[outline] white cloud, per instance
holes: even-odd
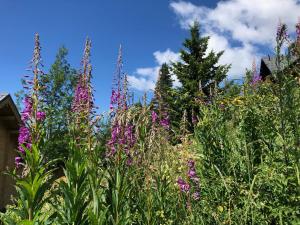
[[[178,1],[180,2],[172,2],[170,5],[173,10],[177,15],[179,17],[179,21],[182,28],[187,29],[188,29],[191,24],[193,24],[194,21],[199,21],[199,17],[200,18],[204,17],[209,9],[205,7],[198,7],[193,4],[192,3],[183,1]]]
[[[231,68],[229,72],[229,78],[233,79],[237,79],[241,77],[241,75],[245,74],[245,69],[251,67],[254,58],[257,62],[259,59],[259,55],[257,52],[257,48],[252,45],[246,43],[241,46],[235,47],[233,47],[225,37],[216,33],[212,32],[204,34],[210,36],[210,38],[208,46],[208,50],[220,51],[225,50],[225,51],[221,58],[220,59],[219,63],[224,65],[225,64],[231,64]]]
[[[157,71],[158,72],[156,67],[150,67],[148,68],[139,68],[136,70],[136,74],[141,75],[139,76],[147,77],[151,79],[152,77],[156,75]]]
[[[144,91],[153,90],[155,87],[155,82],[151,79],[146,79],[143,77],[138,77],[129,75],[128,77],[128,81],[131,87],[132,87],[140,91]]]
[[[155,61],[157,65],[153,67],[140,68],[136,69],[135,73],[133,75],[129,75],[128,78],[129,83],[131,87],[140,91],[145,91],[154,90],[156,81],[158,76],[159,70],[162,64],[166,63],[169,64],[172,62],[175,62],[179,60],[179,54],[174,52],[169,49],[168,48],[165,52],[157,51],[153,53]],[[178,80],[173,74],[174,86],[178,86],[180,85]]]
[[[167,49],[167,50],[163,52],[159,51],[154,52],[154,56],[156,60],[156,62],[160,65],[164,64],[165,63],[169,64],[171,62],[175,62],[179,61],[180,57],[180,55],[179,54],[174,52],[169,49]]]
[[[238,77],[242,75],[247,67],[251,67],[251,63],[254,57],[261,57],[260,45],[264,45],[270,48],[274,46],[276,28],[279,20],[286,23],[292,30],[300,14],[300,1],[294,0],[229,0],[227,1],[220,1],[215,8],[210,8],[203,6],[198,6],[191,3],[183,1],[171,2],[170,6],[177,16],[179,20],[180,24],[183,29],[187,29],[194,21],[198,21],[204,31],[204,35],[210,35],[211,37],[209,44],[209,48],[217,51],[226,50],[219,63],[232,63],[232,67],[228,74],[232,77]],[[233,42],[241,44],[236,45],[232,45]]]

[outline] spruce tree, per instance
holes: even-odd
[[[174,134],[180,129],[180,120],[181,116],[182,116],[178,110],[178,106],[179,96],[177,88],[173,88],[173,82],[171,70],[169,66],[165,63],[160,68],[154,92],[154,96],[152,100],[153,109],[157,112],[161,120],[167,116],[170,123],[171,132],[170,133],[170,139],[172,143],[177,143],[177,138]]]
[[[184,93],[188,93],[190,98],[194,98],[198,95],[200,87],[204,93],[207,97],[210,93],[210,89],[217,87],[221,81],[223,81],[231,65],[218,65],[219,60],[223,53],[223,51],[216,53],[213,51],[207,52],[209,37],[200,37],[200,26],[196,21],[190,29],[190,38],[185,40],[183,44],[185,48],[180,51],[181,61],[173,64],[173,71],[177,76],[182,85],[181,89]]]
[[[196,21],[190,29],[190,38],[187,38],[183,43],[184,48],[180,52],[180,61],[172,64],[172,69],[181,83],[183,85],[179,88],[178,95],[179,93],[176,109],[182,112],[186,110],[189,123],[192,124],[192,113],[193,111],[197,113],[199,108],[199,101],[210,100],[213,92],[215,92],[219,85],[224,79],[231,65],[219,65],[219,60],[224,52],[220,52],[208,51],[208,45],[209,37],[200,37],[200,26]],[[191,124],[190,130],[192,130],[192,126]]]
[[[162,64],[161,68],[160,68],[158,80],[156,84],[156,88],[160,88],[161,91],[168,91],[172,88],[173,82],[169,69],[168,65],[165,63],[163,64]]]
[[[161,67],[159,71],[158,77],[155,88],[154,93],[154,97],[153,101],[154,107],[158,109],[160,107],[165,109],[167,111],[171,104],[170,100],[171,102],[170,94],[172,89],[173,83],[173,82],[169,69],[168,65],[165,62]]]

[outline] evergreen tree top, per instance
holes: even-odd
[[[169,105],[169,101],[171,100],[169,95],[173,85],[173,82],[169,68],[169,67],[165,62],[161,67],[159,71],[158,77],[155,88],[154,93],[154,98],[152,102],[156,108],[160,107],[167,108],[167,105]]]
[[[196,21],[190,29],[190,37],[186,39],[183,43],[184,48],[180,52],[180,56],[182,61],[173,64],[173,71],[177,76],[182,85],[182,89],[187,93],[195,97],[199,91],[199,84],[201,84],[203,92],[207,95],[209,95],[209,89],[219,84],[225,78],[228,71],[230,67],[229,65],[219,65],[219,60],[223,53],[223,51],[215,53],[214,51],[208,51],[208,45],[209,37],[200,37],[200,25]]]
[[[208,46],[209,37],[201,37],[200,34],[200,26],[198,22],[195,22],[193,26],[190,27],[190,38],[185,39],[184,43],[183,41],[183,46],[188,50],[181,50],[181,55],[183,56],[187,55],[188,54],[192,55],[196,59],[201,60],[204,56]],[[182,59],[185,61],[184,57]]]

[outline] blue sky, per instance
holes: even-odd
[[[295,24],[300,13],[299,0],[265,0],[263,4],[260,0],[249,1],[243,0],[214,1],[210,0],[177,1],[161,0],[108,0],[104,1],[96,0],[51,0],[46,1],[30,0],[0,0],[0,24],[1,28],[0,43],[0,91],[8,92],[12,94],[21,88],[20,79],[25,72],[32,55],[34,33],[39,32],[42,46],[42,55],[46,71],[53,62],[57,51],[61,45],[65,45],[69,50],[69,61],[73,67],[78,68],[82,54],[84,41],[87,35],[92,39],[92,58],[94,81],[97,103],[102,111],[108,108],[112,80],[119,44],[123,45],[124,70],[129,74],[132,87],[138,93],[150,90],[155,82],[157,69],[161,63],[178,60],[178,54],[182,41],[188,34],[187,26],[194,20],[199,20],[204,33],[212,36],[210,48],[228,52],[222,59],[224,63],[235,62],[230,77],[241,77],[245,66],[251,67],[252,57],[259,57],[264,52],[272,47],[272,36],[269,32],[276,29],[277,18],[282,19],[290,25]],[[278,11],[278,17],[272,15]],[[248,6],[248,2],[254,3]],[[236,55],[240,55],[238,60]]]

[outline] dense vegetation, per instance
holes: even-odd
[[[16,159],[16,170],[10,174],[15,178],[17,194],[14,202],[0,218],[4,224],[92,224],[96,225],[107,224],[300,224],[300,92],[299,85],[300,27],[298,23],[296,40],[289,40],[285,24],[279,24],[276,40],[276,69],[268,79],[262,79],[254,67],[248,72],[243,84],[237,85],[227,82],[221,85],[230,66],[217,64],[222,53],[206,53],[208,38],[200,37],[198,23],[191,28],[191,38],[183,42],[186,49],[181,52],[182,62],[162,66],[152,102],[148,105],[146,96],[141,104],[129,104],[128,83],[122,68],[122,55],[120,50],[112,91],[109,118],[96,116],[92,84],[92,68],[90,60],[91,40],[86,41],[81,69],[77,73],[69,69],[67,62],[61,63],[67,53],[62,49],[48,76],[41,71],[40,37],[36,34],[32,69],[33,77],[24,81],[26,87],[19,140],[19,155]],[[183,85],[179,88],[172,87],[171,73],[175,73]],[[54,124],[56,114],[60,123]],[[287,43],[286,54],[282,54]],[[63,106],[56,108],[56,104]]]

